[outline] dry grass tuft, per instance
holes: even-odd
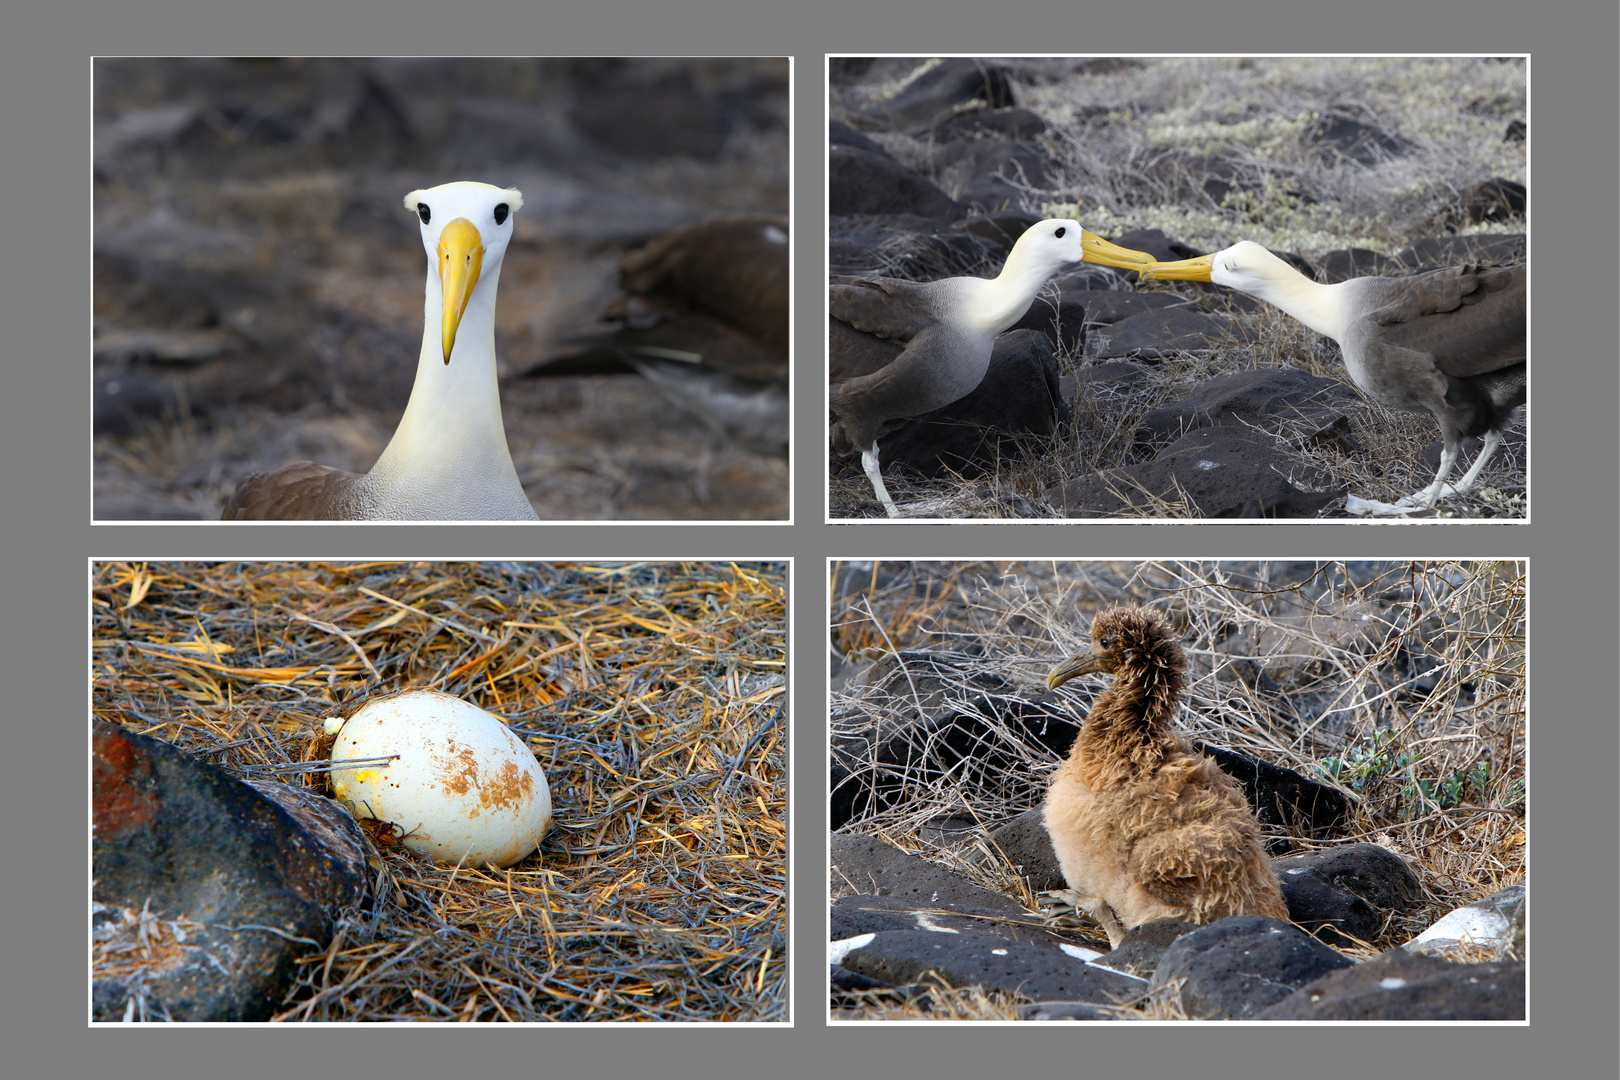
[[[1282,829],[1271,837],[1294,854],[1355,842],[1374,842],[1400,854],[1418,875],[1425,894],[1415,911],[1391,917],[1375,940],[1345,953],[1361,959],[1404,943],[1448,912],[1527,879],[1525,566],[1516,562],[890,562],[834,564],[832,647],[847,663],[876,655],[880,664],[907,650],[947,655],[952,665],[923,677],[844,684],[836,660],[831,708],[834,741],[845,750],[867,742],[871,726],[915,735],[903,764],[870,760],[864,767],[907,782],[908,798],[854,820],[848,831],[877,835],[1036,907],[1009,866],[937,840],[941,821],[967,819],[992,827],[1038,804],[1056,757],[1029,733],[1036,712],[999,707],[1012,699],[1078,719],[1090,702],[1047,692],[1041,679],[1051,662],[1078,651],[1096,610],[1132,599],[1165,610],[1179,630],[1192,665],[1179,724],[1184,733],[1302,773],[1349,794],[1355,811],[1345,834],[1324,842]],[[949,732],[915,718],[944,711],[967,717],[984,734],[967,755],[945,743]],[[987,677],[1005,688],[987,692]]]
[[[786,1010],[786,572],[782,564],[290,563],[97,563],[92,583],[92,691],[95,716],[168,741],[241,777],[300,780],[297,766],[319,734],[323,716],[373,693],[423,686],[459,695],[503,716],[534,750],[549,778],[556,818],[540,853],[505,871],[440,866],[384,839],[377,847],[374,908],[343,918],[326,952],[309,957],[277,1020],[331,1021],[781,1021]]]
[[[1003,1021],[1018,1020],[1021,1007],[1029,1003],[1028,999],[1014,994],[988,993],[978,987],[950,987],[931,985],[925,996],[903,998],[887,992],[863,992],[846,994],[843,1008],[832,1015],[831,1019],[849,1021],[903,1020],[912,1021]]]

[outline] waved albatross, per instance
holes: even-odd
[[[1527,396],[1526,299],[1527,266],[1459,266],[1423,272],[1402,278],[1363,277],[1333,284],[1314,283],[1258,243],[1246,241],[1198,258],[1154,265],[1142,278],[1211,281],[1261,299],[1339,343],[1351,381],[1368,397],[1394,409],[1431,412],[1440,426],[1444,446],[1437,474],[1428,488],[1393,505],[1356,500],[1363,507],[1379,513],[1402,513],[1432,507],[1441,497],[1468,492],[1501,441],[1503,428]],[[1484,442],[1473,464],[1455,487],[1447,484],[1463,439],[1481,436]]]
[[[500,407],[494,348],[494,313],[499,272],[512,232],[512,215],[523,205],[520,191],[474,182],[455,182],[409,193],[403,203],[417,217],[428,260],[422,345],[410,400],[390,443],[368,473],[358,474],[302,461],[242,480],[224,508],[223,519],[472,520],[537,519],[509,457]]]
[[[1022,319],[1039,290],[1063,268],[1082,261],[1139,270],[1154,264],[1150,255],[1118,247],[1083,229],[1075,220],[1051,219],[1033,224],[1018,238],[997,278],[957,277],[922,283],[881,277],[844,279],[829,285],[830,315],[860,331],[907,345],[888,366],[835,383],[829,391],[829,406],[836,418],[833,439],[834,453],[861,452],[862,466],[889,518],[901,515],[881,480],[876,437],[884,421],[918,415],[951,403],[976,389],[989,366],[996,337]]]
[[[789,315],[789,222],[786,216],[729,213],[681,225],[623,256],[618,265],[620,293],[594,326],[564,341],[575,349],[524,372],[526,377],[639,373],[667,400],[694,415],[730,441],[759,454],[786,454],[788,441]]]

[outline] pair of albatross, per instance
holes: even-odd
[[[1352,511],[1397,515],[1431,507],[1441,498],[1469,491],[1502,440],[1503,429],[1527,396],[1526,302],[1528,268],[1463,266],[1430,271],[1403,278],[1366,277],[1329,285],[1312,282],[1258,244],[1246,241],[1196,259],[1164,263],[1095,238],[1073,221],[1048,220],[1031,227],[1015,244],[999,277],[990,280],[965,277],[920,283],[873,277],[836,282],[829,287],[830,314],[856,330],[906,345],[888,366],[835,383],[829,392],[835,453],[858,451],[874,492],[890,517],[901,516],[880,478],[876,435],[886,420],[919,415],[971,393],[988,368],[995,337],[1021,319],[1039,289],[1062,268],[1080,260],[1138,270],[1143,279],[1212,281],[1268,302],[1339,344],[1352,382],[1369,398],[1396,409],[1431,412],[1442,430],[1443,450],[1436,476],[1426,490],[1392,505],[1352,498]],[[1477,459],[1455,486],[1448,483],[1464,438],[1484,437]]]
[[[494,347],[494,314],[499,271],[513,232],[513,214],[523,205],[520,191],[474,182],[455,182],[409,193],[403,202],[417,218],[428,259],[423,335],[416,376],[407,408],[389,444],[370,471],[358,474],[302,461],[242,480],[224,508],[224,519],[533,520],[537,517],[517,476],[507,446],[500,407]]]
[[[829,314],[859,331],[906,345],[893,361],[875,371],[846,378],[829,388],[829,406],[836,419],[832,438],[835,453],[860,452],[864,470],[889,518],[902,515],[882,483],[876,437],[885,421],[918,415],[951,403],[976,389],[988,369],[996,337],[1022,319],[1038,292],[1057,272],[1082,261],[1138,270],[1153,266],[1152,256],[1113,245],[1084,229],[1074,220],[1049,219],[1031,226],[1018,238],[997,278],[955,277],[925,283],[879,277],[838,280],[829,286]]]

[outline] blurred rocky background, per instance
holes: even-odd
[[[788,62],[784,59],[706,59],[102,59],[94,64],[94,356],[95,516],[99,519],[216,518],[222,499],[246,474],[302,458],[357,471],[368,469],[388,440],[409,396],[420,342],[424,257],[416,225],[401,203],[407,191],[463,178],[516,187],[525,195],[500,282],[496,341],[509,446],[528,494],[543,519],[738,519],[787,517],[786,461],[741,450],[667,404],[636,376],[515,377],[556,353],[559,340],[590,326],[617,294],[617,262],[625,252],[678,225],[721,212],[788,213]]]

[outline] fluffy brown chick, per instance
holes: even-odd
[[[1155,920],[1173,918],[1204,924],[1243,913],[1288,919],[1279,883],[1264,852],[1260,828],[1239,784],[1171,729],[1187,666],[1185,654],[1162,615],[1141,607],[1117,607],[1097,614],[1091,629],[1092,650],[1053,667],[1046,678],[1050,689],[1087,672],[1113,673],[1115,682],[1097,698],[1068,756],[1050,782],[1043,809],[1044,823],[1076,905],[1102,924],[1115,948],[1129,928]]]

